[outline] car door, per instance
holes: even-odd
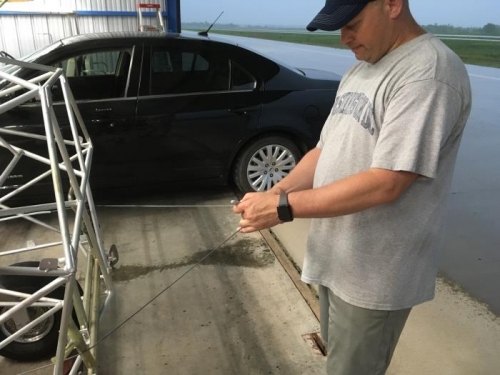
[[[91,186],[96,190],[132,185],[135,181],[133,172],[135,160],[134,127],[139,75],[142,52],[142,47],[135,48],[132,42],[122,43],[106,47],[84,46],[75,48],[54,58],[48,57],[43,64],[62,68],[92,141],[94,148],[91,170]],[[8,121],[28,132],[44,134],[42,113],[39,100],[33,100],[10,111]],[[64,136],[70,136],[69,121],[59,81],[52,88],[52,103],[60,127]],[[26,158],[13,174],[10,182],[19,185],[33,178],[49,168]],[[28,150],[44,155],[47,155],[46,142],[39,140],[19,140]],[[45,195],[50,193],[52,183],[50,177],[37,185],[35,194]]]
[[[163,42],[151,43],[145,47],[142,82],[147,83],[140,91],[137,110],[137,138],[138,156],[145,164],[139,171],[138,177],[143,183],[158,182],[176,182],[198,180],[221,180],[226,178],[232,154],[249,129],[257,125],[261,111],[261,106],[256,88],[256,78],[245,72],[246,85],[231,85],[232,70],[238,69],[224,50],[215,43],[204,43],[187,39],[175,40],[166,38]]]
[[[135,184],[133,170],[136,166],[134,137],[135,133],[134,126],[137,101],[137,92],[142,50],[140,46],[136,48],[132,43],[122,43],[115,46],[81,51],[51,64],[62,67],[65,71],[67,78],[78,107],[93,143],[94,149],[91,177],[91,183],[94,189],[102,189],[127,186]],[[53,91],[55,111],[62,127],[68,125],[61,91],[59,87],[55,87]]]

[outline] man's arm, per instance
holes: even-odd
[[[289,203],[293,210],[294,217],[301,218],[320,218],[342,216],[362,211],[380,205],[391,203],[397,200],[401,195],[419,176],[415,173],[372,168],[367,171],[353,175],[320,188],[289,194]]]
[[[288,198],[294,217],[299,218],[318,218],[333,217],[350,214],[365,210],[376,206],[393,202],[414,182],[418,175],[414,173],[373,168],[366,171],[316,189],[310,189],[288,193]],[[281,223],[277,216],[278,194],[262,194],[250,193],[233,209],[235,213],[242,213],[242,218],[240,222],[240,231],[246,233],[271,227]],[[290,185],[285,185],[286,189]]]
[[[275,194],[288,193],[307,189],[311,189],[313,185],[313,181],[317,163],[321,152],[321,148],[314,148],[307,153],[289,174],[271,189],[268,192]]]

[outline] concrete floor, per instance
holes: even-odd
[[[202,193],[189,192],[125,202],[143,204],[153,202],[160,205],[203,205],[207,207],[161,208],[134,208],[98,207],[106,246],[116,243],[120,252],[120,266],[114,273],[117,296],[102,323],[99,367],[102,375],[134,374],[214,375],[251,374],[324,374],[324,357],[317,355],[302,335],[320,330],[318,321],[260,234],[234,236],[198,266],[189,271],[200,260],[234,233],[238,220],[227,205],[234,197],[229,189],[217,189]],[[388,375],[497,375],[500,367],[500,319],[481,304],[457,288],[439,280],[435,300],[414,308],[397,347]],[[299,261],[307,231],[307,220],[298,220],[272,229],[284,248]],[[1,247],[14,245],[14,240],[25,241],[41,238],[40,229],[30,224],[0,224]],[[41,363],[18,364],[0,357],[0,374],[19,374],[47,364]],[[185,273],[183,277],[109,337],[105,337],[134,313]],[[50,367],[29,374],[46,375],[53,373]]]
[[[487,306],[478,302],[455,287],[438,280],[435,299],[414,308],[404,329],[387,375],[498,375],[500,371],[500,319],[488,310]]]
[[[488,306],[472,297],[457,285],[452,285],[440,278],[437,283],[435,300],[413,308],[397,347],[387,375],[498,375],[500,371],[500,317],[492,312]],[[276,226],[272,230],[282,245],[300,267],[302,263],[309,225],[309,220],[301,219],[287,224]]]
[[[192,205],[222,205],[226,207],[160,208],[120,208],[98,207],[105,245],[117,244],[120,255],[120,267],[113,273],[117,294],[101,325],[101,338],[106,337],[99,348],[99,369],[102,374],[304,374],[323,374],[324,357],[316,354],[302,336],[319,330],[319,323],[260,234],[246,235],[236,234],[198,266],[190,269],[212,250],[216,248],[234,233],[239,219],[232,214],[229,202],[235,198],[230,189],[222,189],[207,195],[177,193],[166,199],[154,199],[155,204]],[[41,242],[39,229],[23,223],[17,225],[10,223],[8,230],[22,241],[38,238]],[[19,364],[0,358],[0,374],[16,374],[39,367],[45,363]],[[114,333],[107,337],[116,327],[167,287],[166,291]],[[52,374],[50,367],[33,374]],[[20,230],[12,231],[19,225]]]

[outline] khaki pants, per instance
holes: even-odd
[[[388,367],[399,338],[410,312],[411,308],[402,310],[388,311],[366,309],[350,305],[338,297],[329,289],[319,285],[321,334],[327,348],[327,375],[384,375]]]

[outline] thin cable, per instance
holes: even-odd
[[[66,358],[65,361],[76,358],[80,355],[85,353],[96,347],[127,323],[143,310],[174,285],[183,278],[212,254],[233,238],[239,231],[240,233],[240,228],[239,228],[227,238],[220,244],[212,250],[191,267],[175,280],[144,305],[136,311],[101,339],[97,343],[90,347],[85,351],[79,354]],[[17,374],[18,375],[22,375],[29,374],[33,372],[53,366],[55,364],[49,364],[28,371]]]
[[[105,208],[222,208],[233,207],[235,204],[217,204],[209,205],[205,204],[201,205],[193,205],[195,204],[183,205],[179,204],[175,205],[171,204],[167,205],[136,205],[132,204],[120,205],[110,205],[103,204],[99,205],[96,205],[96,207]]]

